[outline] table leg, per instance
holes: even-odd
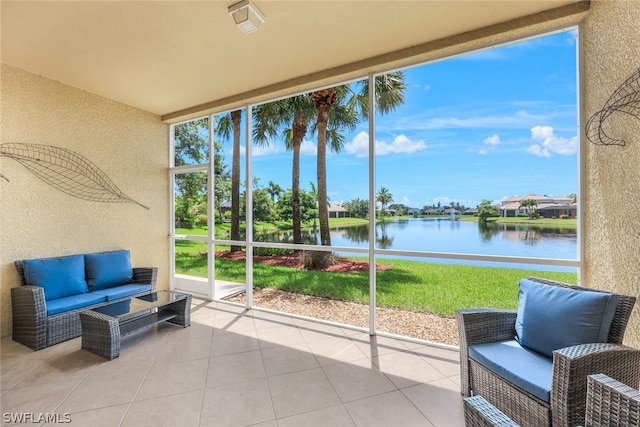
[[[89,310],[80,313],[80,317],[82,329],[82,339],[81,348],[111,360],[118,357],[120,352],[120,344],[121,338],[119,324],[116,318],[100,313]]]

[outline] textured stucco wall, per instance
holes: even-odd
[[[626,140],[626,146],[596,146],[585,139],[583,145],[585,156],[583,197],[585,202],[584,225],[585,272],[584,284],[591,287],[608,289],[640,297],[640,215],[636,212],[640,193],[640,119],[616,112],[605,123],[605,129],[610,136]],[[602,108],[614,91],[640,67],[640,1],[593,1],[583,27],[583,112],[585,120]],[[636,304],[625,337],[625,344],[640,348],[640,304]],[[636,82],[635,90],[640,90],[640,82]]]
[[[41,144],[63,147],[83,155],[97,166],[127,195],[151,208],[147,210],[135,204],[93,202],[75,198],[46,184],[12,158],[0,157],[0,172],[11,181],[0,179],[0,284],[1,332],[3,336],[11,334],[10,288],[19,284],[13,261],[17,259],[52,256],[124,248],[131,250],[132,264],[136,266],[159,266],[158,288],[168,287],[168,153],[168,126],[157,116],[3,64],[1,78],[1,142]]]

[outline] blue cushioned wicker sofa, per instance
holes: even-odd
[[[157,274],[157,267],[131,268],[129,250],[114,251],[14,261],[21,280],[21,286],[11,288],[13,324],[13,339],[35,350],[41,349],[82,335],[79,312],[155,291]]]

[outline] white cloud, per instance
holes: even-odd
[[[426,144],[423,140],[415,141],[402,134],[395,137],[391,143],[376,141],[375,146],[376,155],[381,155],[404,153],[412,153],[426,149]],[[367,132],[362,131],[355,136],[351,142],[345,144],[345,150],[347,153],[356,155],[356,157],[366,157],[369,153],[369,136]]]
[[[488,137],[483,141],[484,145],[480,148],[479,153],[480,154],[484,155],[488,154],[488,152],[494,149],[499,145],[501,144],[501,141],[499,135],[495,134]]]
[[[364,157],[368,156],[369,146],[369,137],[367,132],[362,131],[356,135],[351,142],[345,144],[345,151],[350,154],[354,154],[358,157]]]
[[[395,202],[401,204],[402,204],[409,207],[415,207],[417,206],[412,206],[412,203],[409,197],[405,196],[403,196],[401,200],[399,202]]]
[[[550,157],[555,154],[564,155],[571,155],[576,154],[578,146],[577,136],[570,138],[561,137],[554,134],[554,129],[550,126],[538,126],[531,128],[531,134],[532,144],[528,147],[527,152],[540,157]]]
[[[313,142],[305,139],[301,144],[300,151],[301,155],[317,155],[317,145]]]
[[[255,145],[251,147],[252,155],[257,157],[260,156],[265,156],[273,154],[285,152],[287,150],[283,144],[271,144],[266,146]]]

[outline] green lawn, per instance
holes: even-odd
[[[390,264],[392,269],[377,272],[377,291],[376,300],[378,305],[432,313],[452,317],[457,309],[465,307],[492,307],[515,308],[517,303],[519,279],[531,275],[573,283],[578,282],[576,273],[546,272],[509,268],[470,266],[399,260],[389,260],[379,259],[379,263]],[[305,271],[289,268],[255,263],[254,268],[254,285],[342,300],[352,301],[369,304],[369,273],[333,273],[314,271]],[[205,242],[185,241],[176,241],[176,269],[178,273],[207,278],[207,246]],[[245,282],[245,262],[215,259],[216,278],[223,280]],[[563,228],[576,228],[576,219],[564,219],[490,218],[491,222],[512,223]],[[291,229],[290,223],[281,222],[271,223],[257,222],[254,229],[264,232]],[[329,225],[333,228],[365,224],[368,220],[355,218],[332,218]],[[176,229],[176,234],[208,235],[205,226],[192,229]],[[216,233],[228,233],[229,223],[216,224]],[[477,221],[476,217],[462,217],[463,220]],[[228,250],[228,247],[216,247],[216,250]]]
[[[577,226],[577,219],[545,218],[529,219],[525,217],[499,217],[501,218],[492,217],[486,221],[490,223],[507,224],[516,224],[527,225],[537,227],[566,228],[570,228],[575,229]],[[459,219],[465,221],[469,221],[478,222],[478,217],[470,216],[460,216]]]
[[[578,276],[574,273],[550,272],[542,273],[536,270],[475,266],[466,266],[402,260],[389,260],[379,259],[378,263],[391,264],[391,269],[377,272],[377,291],[376,300],[378,305],[432,313],[452,317],[457,309],[467,307],[491,307],[516,308],[517,304],[519,279],[530,275],[539,276],[575,284]],[[264,287],[368,304],[369,300],[369,273],[343,273],[312,271],[254,263],[254,286]],[[176,241],[176,263],[178,273],[207,277],[207,267],[206,244],[192,241]],[[245,261],[215,259],[216,278],[245,283]]]

